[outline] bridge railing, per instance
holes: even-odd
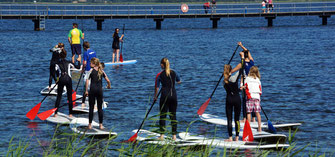
[[[189,9],[187,13],[183,13],[180,8],[180,4],[139,5],[66,5],[28,4],[0,4],[0,15],[38,15],[42,14],[47,15],[112,15],[135,15],[133,14],[148,15],[155,14],[155,15],[178,14],[180,15],[185,14],[205,14],[205,9],[202,4],[192,4],[188,5]],[[272,12],[294,12],[335,11],[335,2],[311,2],[309,3],[274,3],[274,7]],[[211,8],[208,9],[208,14],[232,14],[237,13],[241,14],[250,13],[259,13],[263,12],[262,8],[260,3],[247,3],[243,4],[217,4],[215,10]]]

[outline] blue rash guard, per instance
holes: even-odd
[[[85,71],[90,71],[91,67],[90,64],[90,60],[95,57],[96,59],[97,55],[96,57],[96,52],[94,50],[90,49],[88,49],[88,50],[84,52],[84,55],[83,60],[87,62],[86,63]]]

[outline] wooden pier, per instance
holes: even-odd
[[[281,16],[316,16],[322,18],[322,25],[327,25],[327,19],[331,17],[331,15],[335,14],[335,2],[321,2],[319,3],[282,3],[274,4],[274,9],[264,13],[259,4],[218,4],[215,10],[208,9],[209,13],[206,14],[202,5],[193,4],[189,5],[189,9],[187,13],[183,13],[180,8],[180,5],[14,5],[4,4],[0,5],[0,20],[7,19],[32,20],[34,23],[34,30],[42,30],[45,26],[45,20],[58,19],[93,19],[97,24],[97,30],[102,30],[102,24],[105,20],[122,19],[153,19],[156,23],[156,29],[161,29],[162,21],[167,18],[207,18],[212,21],[212,28],[218,28],[218,21],[222,18],[251,17],[262,17],[268,21],[268,27],[273,26],[273,20]]]

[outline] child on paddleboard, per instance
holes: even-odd
[[[232,122],[233,110],[234,112],[234,116],[235,128],[236,134],[235,141],[238,141],[239,137],[240,128],[240,124],[239,120],[241,109],[241,101],[240,96],[239,94],[240,90],[238,86],[238,80],[241,75],[242,69],[233,75],[231,75],[231,71],[232,69],[231,65],[225,65],[224,68],[224,87],[226,91],[227,95],[226,96],[226,109],[225,107],[228,123],[227,127],[228,129],[229,139],[225,140],[229,142],[233,141],[232,134]]]
[[[261,119],[260,112],[261,108],[260,103],[260,97],[262,93],[262,89],[260,79],[260,73],[257,67],[256,66],[252,66],[250,70],[248,76],[245,81],[244,87],[246,92],[247,98],[246,104],[247,106],[247,114],[248,120],[250,123],[251,117],[251,112],[255,112],[256,114],[257,119],[258,123],[258,132],[261,132]]]
[[[165,139],[164,138],[165,126],[165,119],[169,111],[170,118],[171,120],[173,140],[176,140],[177,128],[176,109],[177,111],[177,95],[175,87],[175,82],[179,83],[180,85],[181,81],[179,76],[174,70],[170,69],[170,64],[168,59],[164,57],[161,61],[161,68],[164,70],[157,74],[156,78],[155,87],[155,91],[154,98],[157,99],[157,95],[160,85],[161,84],[162,84],[160,101],[160,119],[159,121],[161,134],[159,138],[161,140]]]
[[[123,42],[122,40],[124,36],[124,34],[122,34],[120,38],[119,33],[119,29],[117,28],[115,28],[115,31],[113,35],[113,44],[112,42],[113,56],[112,63],[114,63],[115,62],[114,57],[115,59],[115,53],[116,55],[116,62],[120,62],[119,61],[119,57],[120,45],[120,41]]]
[[[70,69],[74,67],[78,69],[80,69],[80,61],[78,58],[78,64],[76,65],[73,63],[65,59],[67,54],[67,53],[64,48],[60,54],[60,60],[58,64],[56,64],[55,69],[55,70],[59,72],[59,77],[60,75],[57,91],[57,97],[55,105],[55,109],[56,107],[57,109],[55,112],[54,117],[57,117],[58,108],[61,100],[64,86],[66,86],[67,92],[68,103],[69,109],[69,117],[72,117],[72,110],[73,106],[72,99],[72,81]]]
[[[88,129],[92,129],[93,114],[94,110],[95,102],[97,100],[98,113],[99,117],[99,128],[102,129],[104,128],[102,124],[103,122],[103,112],[102,108],[103,100],[102,77],[104,77],[108,83],[107,88],[111,89],[111,84],[106,74],[102,69],[102,66],[98,58],[92,58],[90,62],[91,69],[91,73],[86,81],[86,90],[85,94],[89,96],[89,122]],[[90,84],[89,92],[88,90],[89,80],[91,81]]]

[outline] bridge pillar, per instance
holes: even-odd
[[[273,25],[273,19],[277,18],[274,16],[268,16],[264,18],[268,20],[268,27],[272,27]]]
[[[212,28],[217,28],[218,26],[218,21],[221,19],[216,17],[214,18],[210,18],[211,21],[212,19],[213,26],[212,24]]]
[[[329,15],[322,15],[318,17],[322,18],[322,25],[327,25],[327,19],[331,16]]]
[[[162,18],[157,18],[159,19],[154,19],[154,20],[156,23],[156,29],[161,29],[161,21],[165,20]]]
[[[104,22],[104,19],[95,19],[95,22],[97,22],[97,30],[102,30],[102,22]]]
[[[35,31],[39,31],[40,30],[39,26],[40,28],[40,20],[38,19],[34,19],[32,20],[34,23],[34,29]]]

